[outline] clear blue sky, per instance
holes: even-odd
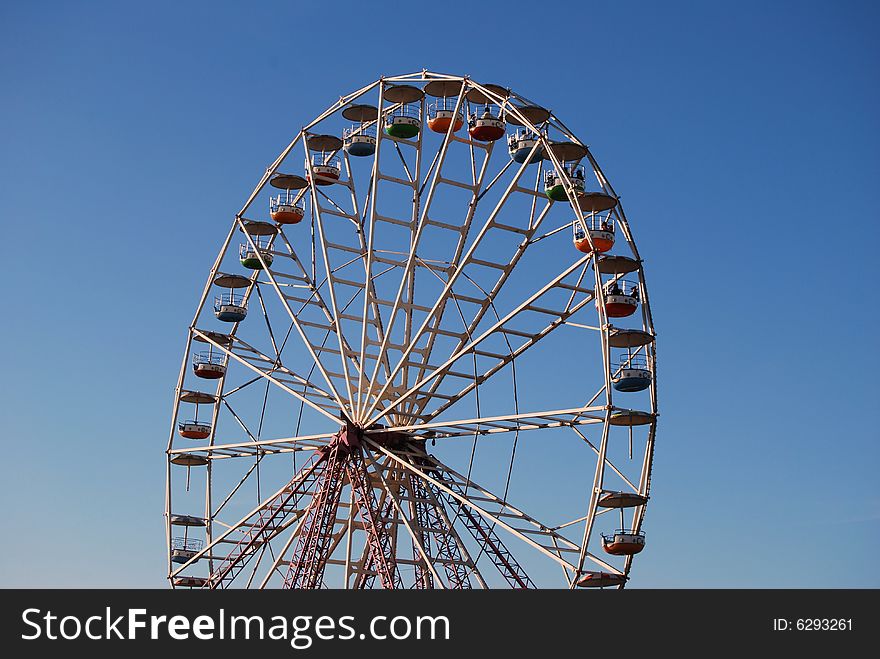
[[[2,376],[0,491],[5,528],[0,577],[2,586],[164,586],[163,486],[170,404],[187,325],[228,222],[261,172],[298,129],[340,95],[384,75],[429,69],[505,83],[552,108],[591,146],[625,202],[646,266],[659,338],[661,422],[652,499],[646,522],[651,544],[636,563],[633,585],[645,587],[880,587],[877,401],[880,377],[871,351],[878,321],[877,275],[880,86],[876,2],[585,2],[553,7],[517,2],[462,3],[440,21],[426,3],[409,3],[398,13],[391,3],[41,3],[5,3],[0,12],[0,213],[6,238]]]

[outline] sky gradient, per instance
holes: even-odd
[[[865,354],[876,337],[880,84],[876,2],[576,3],[545,17],[533,3],[495,2],[458,6],[444,20],[417,3],[395,24],[388,10],[360,3],[210,3],[50,3],[6,5],[0,10],[0,205],[7,248],[6,322],[0,329],[4,351],[0,422],[0,496],[7,527],[0,586],[164,587],[164,457],[173,393],[188,324],[225,231],[261,173],[296,132],[335,99],[381,76],[427,69],[503,83],[554,110],[591,148],[624,201],[645,266],[658,336],[659,424],[651,502],[645,521],[649,546],[634,564],[633,587],[880,587],[875,553],[880,537],[877,377]],[[534,27],[532,44],[517,36]]]

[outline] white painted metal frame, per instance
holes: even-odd
[[[563,226],[583,222],[572,182],[551,148],[548,131],[585,148],[585,157],[602,191],[618,198],[589,149],[554,114],[541,126],[532,124],[519,108],[533,103],[515,92],[506,97],[466,77],[424,71],[381,79],[341,98],[301,130],[266,171],[234,220],[210,272],[190,327],[175,391],[169,439],[165,499],[169,581],[205,557],[213,572],[214,550],[245,522],[223,523],[217,516],[245,482],[259,477],[264,456],[315,451],[326,445],[336,431],[267,439],[256,437],[225,399],[255,381],[266,381],[336,426],[343,418],[366,429],[364,442],[385,462],[368,459],[383,500],[395,510],[395,525],[407,533],[434,580],[442,586],[441,575],[420,542],[402,494],[389,486],[384,473],[391,468],[431,484],[457,505],[466,506],[561,566],[571,587],[575,587],[588,559],[606,571],[629,576],[632,556],[617,567],[590,552],[595,520],[604,512],[598,505],[609,469],[638,495],[649,496],[658,409],[656,387],[656,350],[653,342],[640,348],[654,377],[649,390],[651,416],[637,480],[608,458],[611,414],[620,409],[613,401],[610,323],[604,312],[604,290],[596,251],[565,266],[510,311],[487,326],[483,319],[530,246],[560,231],[538,234],[554,205],[540,192],[540,167],[533,187],[521,183],[532,155],[538,149],[562,177],[574,218]],[[223,344],[197,325],[237,229],[255,250],[256,241],[245,229],[246,212],[301,140],[311,181],[315,181],[307,141],[320,125],[349,104],[378,94],[377,141],[365,203],[358,204],[354,172],[347,153],[341,152],[344,175],[338,183],[308,188],[312,217],[312,254],[306,267],[283,228],[270,238],[271,268],[260,249],[255,251],[263,269],[251,273],[245,300],[256,291],[276,356],[270,357],[237,336],[240,322],[230,326],[231,341]],[[418,457],[436,466],[433,477],[417,466],[409,452],[391,450],[371,439],[371,426],[384,421],[390,431],[436,440],[568,427],[597,455],[584,516],[553,526],[539,522],[426,454]],[[439,416],[565,324],[598,334],[604,385],[582,407],[441,421]],[[494,143],[486,145],[447,130],[426,172],[422,172],[424,126],[414,140],[392,138],[381,131],[383,114],[397,107],[384,101],[384,91],[392,84],[422,84],[434,80],[461,82],[454,115],[464,108],[466,91],[476,88],[540,138],[522,165],[507,160],[495,176],[489,175]],[[189,360],[192,341],[198,337],[255,378],[224,393],[226,378],[215,384],[210,438],[198,447],[176,445],[176,428]],[[185,454],[207,458],[205,485],[206,544],[197,557],[176,568],[170,561],[174,458]],[[259,285],[273,289],[312,367],[302,376],[282,361]],[[644,271],[624,210],[619,204],[610,211],[636,265],[641,295],[640,329],[655,335]],[[445,184],[469,190],[472,196],[459,227],[435,220],[429,211]],[[216,510],[212,505],[215,460],[250,459],[254,462]],[[427,264],[417,252],[428,226],[459,232],[447,264]],[[390,184],[412,188],[414,202],[409,220],[381,216],[377,201]],[[382,223],[397,224],[410,230],[410,248],[401,260],[389,257],[374,240]],[[488,262],[474,255],[502,231],[523,237],[505,262]],[[477,283],[466,274],[469,264],[494,268],[499,273],[492,288],[478,297],[462,294],[460,285]],[[441,294],[424,306],[416,304],[418,270],[446,274]],[[470,184],[443,171],[450,149],[463,144],[470,153]],[[501,223],[504,205],[517,194],[531,198],[531,212],[523,226]],[[217,425],[224,404],[249,437],[249,441],[217,441]],[[480,200],[512,171],[512,176],[475,236],[470,236]],[[367,558],[352,559],[353,529],[350,518],[334,540],[334,547],[346,539],[345,587]],[[443,325],[446,309],[461,299],[478,305],[463,329]],[[379,157],[383,149],[396,150],[407,179],[383,173]],[[330,223],[347,222],[354,228],[355,244],[339,245],[331,241]],[[471,375],[454,370],[457,361],[479,357],[495,359],[495,363]],[[388,273],[401,274],[395,297],[382,299],[377,280]],[[439,336],[456,338],[455,350],[431,364]],[[266,586],[299,530],[296,525],[259,586]],[[540,331],[519,329],[513,324],[530,314],[547,319]],[[570,292],[564,309],[540,305],[543,295]],[[589,325],[571,319],[594,302],[599,321]],[[483,343],[501,336],[509,348],[505,355],[479,349]],[[353,342],[347,339],[343,321],[360,323],[360,336]],[[646,506],[632,510],[631,528],[641,530]],[[440,384],[457,379],[467,381],[451,393],[442,393]],[[447,516],[455,541],[470,561],[466,545]],[[247,585],[254,581],[268,544],[262,548]],[[560,534],[583,524],[580,541]],[[488,512],[473,496],[492,502],[501,512]],[[395,324],[403,323],[403,343],[394,344]],[[338,297],[343,286],[356,289],[350,300]],[[358,301],[363,309],[358,317],[345,312]],[[337,194],[346,190],[351,210],[346,210]],[[487,585],[473,562],[473,572],[481,586]],[[593,441],[581,429],[598,427]],[[215,537],[213,524],[221,524],[227,529]],[[357,267],[364,273],[361,280],[349,275]],[[420,117],[425,118],[425,97],[420,100]],[[327,356],[338,356],[338,373]],[[415,322],[415,311],[426,314],[420,324]],[[323,383],[309,380],[316,369]],[[309,320],[308,313],[320,314],[321,321]],[[325,345],[330,335],[336,335],[332,348]],[[401,149],[411,149],[411,164]],[[318,344],[313,331],[325,333]],[[592,268],[594,282],[584,283]],[[418,350],[420,362],[410,360]]]

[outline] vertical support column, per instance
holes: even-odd
[[[386,521],[393,507],[393,498],[389,497],[384,511],[381,511],[375,496],[363,459],[362,452],[365,448],[358,448],[352,452],[347,467],[348,476],[354,491],[355,501],[366,536],[367,547],[364,563],[361,567],[362,574],[375,570],[379,577],[382,587],[387,589],[402,588],[402,581],[396,566],[392,541]]]
[[[333,532],[342,486],[342,481],[346,468],[347,455],[338,438],[330,450],[327,459],[327,465],[320,488],[314,497],[310,506],[285,578],[283,587],[289,589],[310,589],[320,587],[333,536]]]

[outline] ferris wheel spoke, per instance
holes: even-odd
[[[394,268],[388,267],[374,275],[369,256],[370,247],[364,232],[364,220],[357,199],[357,194],[349,156],[346,152],[344,156],[353,210],[352,220],[356,227],[357,245],[336,244],[331,246],[345,253],[356,255],[356,261],[363,266],[363,284],[359,279],[343,282],[356,290],[353,300],[362,294],[364,304],[362,317],[358,318],[352,315],[345,318],[353,324],[353,330],[359,326],[361,331],[359,353],[352,347],[348,347],[352,360],[356,360],[357,368],[357,391],[361,392],[366,372],[365,360],[371,357],[366,352],[366,344],[380,345],[384,338],[385,331],[375,283]],[[372,359],[377,366],[381,365],[387,374],[390,370],[387,356],[379,355]],[[361,403],[358,396],[352,405],[356,415]],[[371,184],[368,194],[374,194],[376,189]],[[375,339],[370,340],[370,331],[375,335]]]
[[[431,399],[440,395],[446,402],[432,413],[423,417],[428,420],[437,416],[505,367],[509,363],[545,335],[541,332],[513,330],[509,331],[501,330],[502,336],[507,351],[496,365],[482,374],[474,373],[472,378],[468,378],[470,385],[453,395],[441,396],[438,390],[448,372],[437,378],[431,383],[425,394],[413,399],[410,410],[423,411]],[[486,291],[464,272],[463,276],[482,294],[482,298],[464,297],[465,301],[477,306],[477,310],[472,320],[463,333],[458,334],[459,341],[453,352],[458,351],[472,339],[488,309],[492,308],[497,321],[501,321],[494,302],[517,263],[530,243],[529,236],[534,234],[550,206],[546,206],[536,221],[530,220],[529,225],[533,227],[519,247],[506,268],[500,266],[501,274],[490,292]],[[420,367],[417,378],[422,378],[430,370],[428,366],[436,333],[430,335],[425,366]],[[586,266],[571,291],[569,302],[565,307],[564,312],[569,312],[575,296],[580,289]],[[512,350],[511,339],[517,336],[535,340],[531,343],[522,346],[516,351]],[[532,217],[534,218],[535,204],[532,205]],[[534,310],[549,311],[537,306]],[[551,331],[557,326],[551,326],[546,331]],[[456,306],[459,307],[457,299],[453,296]],[[439,325],[440,316],[435,326]]]
[[[483,378],[491,377],[509,363],[513,359],[527,350],[560,326],[570,317],[594,299],[594,290],[564,282],[569,276],[587,263],[590,257],[585,255],[566,268],[543,287],[520,304],[503,318],[459,349],[444,363],[432,369],[407,391],[370,419],[370,423],[376,422],[413,395],[418,393],[434,379],[445,375],[458,360],[467,355],[474,355],[495,360],[494,364],[483,374]],[[544,306],[553,302],[538,304],[543,297],[561,291],[574,291],[582,294],[585,298],[565,311]],[[523,341],[517,349],[506,355],[478,348],[490,338],[502,337],[519,336]],[[524,316],[530,318],[551,316],[552,320],[538,333],[516,328],[513,321],[522,320]],[[478,377],[464,389],[469,392],[483,381]],[[441,412],[459,399],[451,397],[441,407]],[[430,396],[438,397],[436,392]]]
[[[194,333],[200,335],[215,348],[242,365],[269,381],[323,415],[336,422],[339,418],[327,410],[328,407],[332,408],[334,404],[329,402],[330,396],[321,389],[310,383],[306,379],[276,365],[274,361],[249,346],[250,352],[256,354],[256,358],[271,365],[271,368],[261,367],[256,366],[248,359],[238,354],[228,347],[219,343],[208,335],[196,329]],[[300,393],[292,387],[303,387],[304,393]],[[321,404],[310,399],[308,394],[319,399]],[[282,378],[285,374],[293,380]],[[345,409],[340,402],[339,409]],[[280,370],[280,375],[273,374]]]
[[[472,190],[473,200],[469,207],[468,216],[463,223],[451,264],[450,274],[443,290],[434,304],[427,312],[419,328],[409,337],[409,341],[380,394],[380,400],[399,371],[409,367],[408,360],[424,334],[428,333],[431,349],[437,332],[431,332],[432,327],[439,329],[445,309],[456,283],[468,265],[500,270],[502,274],[492,293],[496,296],[528,246],[528,241],[540,225],[551,205],[548,201],[544,209],[536,219],[533,212],[527,227],[523,228],[502,224],[497,221],[503,207],[512,194],[528,189],[519,186],[519,182],[526,169],[526,163],[521,164],[499,200],[489,214],[485,223],[464,254],[464,245],[474,213],[477,207],[476,200],[480,193],[488,162],[488,153],[478,176],[477,183],[473,185],[458,183],[446,178],[440,179],[438,167],[437,179],[444,183],[449,183]],[[478,259],[478,250],[481,245],[488,245],[491,250],[493,240],[489,237],[513,232],[524,236],[512,259],[505,264],[491,260],[493,256],[480,254]],[[476,303],[479,307],[488,306],[485,298],[476,298],[458,293],[458,299]],[[408,261],[408,270],[412,268],[418,240],[414,240]],[[427,202],[419,229],[430,223],[425,221],[428,208]],[[366,411],[366,418],[375,410],[375,404]],[[437,183],[436,179],[429,192],[429,201]],[[483,312],[479,312],[474,327],[478,325]],[[466,333],[458,336],[465,341],[469,339]],[[375,383],[375,376],[371,382],[371,390]]]
[[[316,218],[318,226],[318,234],[327,275],[328,285],[334,332],[338,338],[339,354],[342,371],[342,376],[352,410],[355,402],[352,387],[352,377],[348,369],[349,361],[354,355],[344,337],[339,308],[336,297],[336,290],[340,283],[339,278],[335,276],[334,271],[330,264],[330,258],[325,237],[325,232],[320,210],[316,210]],[[358,374],[362,369],[356,368]]]
[[[257,436],[253,434],[241,418],[235,411],[225,398],[220,401],[230,414],[249,438],[251,442],[255,442],[259,441]]]
[[[537,204],[537,197],[532,197],[527,225],[523,228],[493,222],[487,225],[486,235],[493,229],[503,232],[523,235],[523,239],[506,265],[492,261],[482,261],[491,267],[493,263],[500,273],[490,292],[483,289],[465,272],[468,262],[460,264],[461,255],[464,247],[464,232],[451,262],[470,284],[479,290],[481,297],[460,296],[457,298],[477,307],[473,318],[466,322],[464,332],[452,333],[460,341],[453,350],[457,350],[470,340],[488,309],[492,307],[508,278],[528,248],[533,242],[532,238],[544,220],[552,205],[548,201],[536,216]],[[442,332],[440,330],[448,301],[444,301],[433,318],[431,326],[427,331],[428,341],[423,353],[425,363],[429,363],[432,355],[436,339]],[[490,214],[490,218],[495,217],[512,194],[522,190],[518,185],[521,170],[514,180],[514,187],[508,189]],[[486,193],[500,178],[501,172],[485,189],[480,196]],[[417,370],[416,381],[425,374],[425,368]],[[431,392],[437,389],[440,380],[433,382]],[[449,288],[449,297],[455,301],[456,297]],[[471,249],[468,258],[472,259],[475,252]],[[503,173],[513,161],[512,159],[504,168]],[[481,240],[478,236],[475,245]],[[457,301],[456,306],[461,311]],[[533,150],[538,148],[537,143]]]
[[[365,431],[364,436],[368,438],[380,437],[388,433],[408,433],[424,438],[436,439],[480,435],[491,435],[512,432],[596,424],[604,422],[605,405],[530,412],[456,420],[393,426],[387,428]]]
[[[303,319],[299,313],[301,325],[308,328],[316,328],[324,333],[319,344],[312,343],[316,350],[321,354],[325,349],[326,343],[331,334],[335,334],[335,324],[325,321],[320,323]],[[351,319],[350,316],[345,315],[349,308],[361,296],[358,289],[348,300],[340,310],[340,314],[347,319]],[[357,383],[362,382],[363,375],[356,357],[351,357],[358,374],[357,376],[350,376],[351,381]],[[344,267],[350,263],[354,263],[362,260],[357,250],[351,250],[358,253],[358,256],[339,267]],[[312,298],[305,300],[298,298],[303,303],[303,308],[314,299],[314,293]],[[377,279],[394,268],[388,268],[376,275]],[[328,370],[328,374],[334,377],[342,377],[342,375]],[[378,332],[381,337],[381,323],[377,323]],[[313,364],[310,370],[310,375],[317,366]],[[321,289],[323,282],[315,290],[315,294]],[[331,316],[328,311],[327,317]]]
[[[448,493],[441,492],[434,484],[424,482],[424,489],[436,504],[450,530],[454,534],[454,522],[446,514],[441,501],[447,501],[451,508],[458,511],[456,517],[462,519],[465,526],[480,548],[481,555],[485,554],[510,586],[516,588],[535,588],[535,584],[528,576],[514,556],[494,530],[494,525],[488,523],[485,518],[450,497]],[[476,567],[480,557],[475,560],[468,555],[464,545],[456,533],[455,540],[467,557],[468,562],[473,566],[471,571],[484,589],[488,586]],[[462,577],[469,588],[468,576],[456,572],[454,583],[462,583]],[[418,466],[426,466],[427,461],[417,456],[413,460]],[[413,475],[413,480],[422,483],[421,479]]]
[[[643,493],[640,487],[633,484],[631,480],[606,456],[604,463],[608,467],[610,467],[621,480],[636,493],[642,494]],[[591,448],[593,452],[599,455],[600,451],[599,447],[595,446],[582,432],[575,427],[571,426],[572,430]]]
[[[326,276],[328,294],[330,300],[329,309],[331,317],[327,320],[333,327],[337,338],[338,351],[341,368],[341,374],[348,397],[349,407],[346,411],[346,417],[351,418],[354,414],[356,402],[352,385],[353,376],[349,369],[351,363],[355,373],[354,380],[359,381],[362,368],[357,356],[346,338],[343,326],[343,318],[338,299],[338,295],[344,295],[341,290],[343,286],[353,286],[355,290],[354,296],[358,295],[363,287],[360,282],[344,280],[336,270],[346,266],[335,266],[331,251],[335,254],[340,252],[349,265],[353,263],[346,253],[342,236],[334,239],[335,243],[329,239],[325,222],[325,215],[337,218],[336,223],[353,226],[357,241],[356,250],[363,245],[362,225],[350,168],[346,153],[345,162],[347,171],[345,181],[337,181],[333,188],[346,187],[350,195],[351,210],[344,209],[331,197],[319,188],[320,181],[310,186],[314,221],[318,229],[317,235]],[[316,181],[308,141],[304,141],[307,165],[310,179]],[[345,233],[350,241],[350,231]],[[339,229],[334,232],[341,236]],[[329,202],[329,207],[321,202]],[[348,250],[353,249],[349,243]]]
[[[482,184],[482,179],[487,169],[491,148],[480,144],[485,153],[478,180],[471,185],[441,174],[451,143],[465,141],[454,136],[453,131],[448,130],[441,143],[431,170],[425,181],[432,181],[423,201],[422,196],[425,183],[419,188],[421,161],[421,130],[419,134],[415,175],[409,175],[409,182],[382,173],[379,163],[379,154],[383,139],[380,133],[375,159],[374,186],[370,219],[370,249],[368,253],[368,265],[372,260],[375,233],[380,223],[403,225],[410,229],[410,246],[394,300],[388,302],[391,309],[388,317],[384,339],[378,344],[379,355],[386,355],[391,348],[390,342],[399,312],[404,314],[404,326],[399,343],[412,346],[413,312],[417,307],[414,298],[416,271],[416,253],[427,227],[440,231],[451,232],[462,242],[469,227],[476,206],[473,202]],[[438,221],[431,214],[432,203],[437,189],[441,184],[462,187],[470,191],[472,195],[464,221],[457,226]],[[377,210],[378,184],[382,180],[387,185],[401,185],[412,189],[413,199],[413,216],[404,221],[379,214]],[[377,386],[379,371],[377,364],[362,397],[363,407],[376,405],[368,402]],[[464,90],[463,85],[456,102],[454,112],[458,112],[461,107]],[[392,385],[399,369],[386,376],[386,384]],[[424,97],[421,102],[422,114],[424,116]]]
[[[336,388],[317,354],[314,343],[310,342],[299,319],[290,307],[289,303],[291,296],[283,293],[280,285],[273,271],[269,268],[262,250],[257,249],[241,218],[237,218],[238,223],[247,236],[248,240],[258,257],[262,266],[261,270],[255,272],[255,277],[258,272],[264,272],[279,298],[282,302],[292,322],[296,328],[313,361],[322,375],[334,398],[341,409],[346,409],[346,404]],[[308,274],[304,272],[303,275],[308,279]],[[314,295],[317,297],[317,290]]]
[[[276,341],[273,329],[259,285],[255,283],[254,290],[256,291],[262,314],[270,341],[277,360],[280,362],[281,358],[281,352]]]
[[[294,453],[302,451],[315,451],[324,448],[336,433],[321,433],[312,435],[282,438],[251,440],[236,442],[219,443],[209,446],[177,448],[169,450],[169,455],[174,456],[184,455],[199,456],[214,460],[230,458],[255,457],[264,454]]]
[[[254,461],[239,481],[230,491],[223,500],[210,514],[210,519],[217,519],[220,514],[228,503],[233,499],[240,488],[245,484],[256,469],[263,457],[258,455]]]
[[[337,318],[351,321],[354,317],[345,314],[361,293],[359,282],[345,282],[359,287],[340,309],[338,314],[332,313],[322,298],[320,291],[328,281],[327,277],[318,283],[303,266],[285,235],[281,231],[281,237],[287,247],[287,254],[295,263],[298,274],[286,274],[273,269],[275,276],[303,283],[282,284],[286,287],[302,288],[309,292],[308,297],[302,297],[295,294],[282,293],[285,302],[291,301],[301,305],[295,313],[300,325],[307,331],[323,333],[323,337],[319,343],[317,337],[309,336],[308,341],[312,350],[320,355],[345,353],[353,369],[358,373],[357,377],[349,374],[346,387],[350,389],[350,383],[361,380],[359,360],[344,336],[340,340],[337,328]],[[362,260],[362,249],[333,244],[328,244],[328,253],[331,248],[353,253],[354,257],[336,267],[337,271]],[[332,333],[344,347],[344,351],[330,349],[326,345],[327,340]],[[328,366],[323,365],[329,376],[338,379],[344,378],[344,374],[331,371]],[[308,319],[304,312],[309,310],[318,311],[318,319]],[[354,196],[352,204],[357,208]]]
[[[360,383],[364,380],[362,363],[370,357],[362,349],[359,355],[346,337],[344,323],[348,323],[349,327],[370,325],[380,344],[384,337],[382,321],[374,280],[383,274],[373,276],[369,264],[363,262],[367,246],[349,159],[347,152],[344,156],[348,180],[338,182],[333,188],[347,187],[350,193],[351,211],[345,210],[327,194],[313,186],[312,198],[321,249],[331,303],[334,331],[340,339],[340,354],[342,359],[346,388],[351,391],[353,382],[360,392]],[[363,295],[365,308],[363,316],[356,316],[339,311],[336,299],[342,289],[354,289],[353,299]],[[324,215],[341,219],[344,226],[351,225],[355,231],[344,232],[336,231],[332,239]],[[351,272],[361,263],[361,274],[344,275],[343,269]],[[382,363],[388,369],[387,361],[380,354],[376,359],[377,369]],[[353,365],[355,374],[350,374],[348,368],[349,360]],[[369,336],[369,332],[363,329],[363,335]],[[328,202],[329,206],[322,204],[321,200]],[[336,254],[344,260],[341,264]],[[352,411],[356,405],[352,402]]]

